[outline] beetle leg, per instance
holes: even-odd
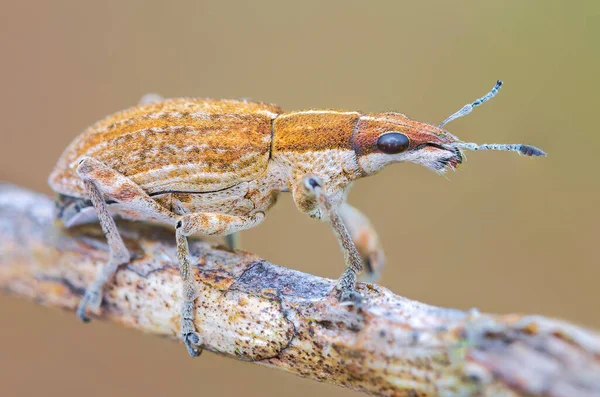
[[[90,157],[82,157],[76,172],[85,181],[89,181],[97,188],[99,200],[106,210],[106,205],[102,196],[102,192],[120,203],[147,214],[157,219],[176,226],[177,253],[179,266],[183,281],[181,316],[181,335],[190,355],[195,356],[199,355],[201,351],[196,348],[202,345],[202,340],[200,336],[195,330],[194,322],[195,306],[194,302],[197,292],[197,286],[191,270],[187,240],[187,236],[197,233],[205,235],[223,236],[252,227],[264,220],[264,212],[258,212],[249,216],[235,216],[211,213],[195,213],[179,216],[162,207],[154,200],[137,184],[118,172],[99,161]],[[106,216],[114,225],[114,221],[106,212]],[[113,230],[118,233],[115,225]]]
[[[366,270],[362,280],[369,282],[373,282],[377,280],[385,263],[385,256],[376,232],[368,218],[359,210],[344,201],[338,208],[338,212],[361,256]]]
[[[211,213],[194,213],[181,216],[176,225],[177,254],[181,274],[183,281],[183,291],[182,295],[183,301],[181,309],[181,336],[191,356],[198,356],[202,352],[197,350],[193,347],[203,344],[199,334],[195,332],[194,320],[195,310],[195,300],[197,296],[197,285],[190,264],[187,236],[197,233],[204,235],[229,235],[240,230],[251,228],[261,222],[265,215],[262,211],[249,216],[235,216]]]
[[[93,188],[90,194],[92,201],[98,212],[98,216],[109,241],[113,253],[111,238],[121,241],[113,219],[108,214],[102,192],[119,202],[125,204],[175,225],[179,217],[159,205],[136,184],[128,178],[95,159],[89,157],[85,157],[80,160],[77,172],[84,181],[85,185]],[[202,351],[195,348],[203,343],[201,338],[195,331],[193,320],[194,308],[193,299],[196,293],[196,285],[190,270],[187,240],[181,233],[178,226],[176,233],[178,252],[178,260],[183,280],[183,302],[181,310],[181,335],[190,355],[197,356]],[[116,261],[110,261],[90,287],[80,305],[79,314],[84,313],[86,305],[95,297],[100,301],[98,291],[112,276],[117,268]],[[112,232],[107,234],[106,229]]]
[[[330,225],[339,243],[342,250],[347,268],[339,279],[336,285],[336,289],[340,295],[340,300],[354,305],[360,311],[362,298],[356,290],[357,274],[361,273],[363,269],[362,259],[348,230],[336,209],[332,207],[331,202],[322,188],[322,183],[318,177],[310,175],[302,177],[303,188],[306,196],[308,196],[303,199],[314,198],[321,212],[321,218],[327,218]],[[297,197],[297,200],[302,200],[302,197]]]
[[[177,221],[179,217],[161,206],[154,200],[138,185],[126,177],[97,160],[90,157],[83,157],[80,161],[77,172],[84,181],[92,181],[99,191],[99,196],[104,208],[107,208],[100,191],[121,203],[158,218],[168,223],[180,225]],[[185,236],[181,234],[181,230],[177,226],[176,233],[178,261],[183,282],[181,315],[182,319],[180,327],[182,338],[190,355],[197,356],[202,352],[195,347],[202,345],[201,337],[195,332],[193,321],[194,305],[196,290],[195,281],[190,271],[189,252]],[[80,306],[85,305],[87,301],[84,297]],[[114,225],[114,220],[107,215],[106,216]],[[119,235],[115,225],[113,230]],[[102,225],[102,219],[99,211],[99,216]]]
[[[236,232],[225,236],[226,244],[229,249],[233,251],[239,249],[240,243],[240,238],[239,233]]]
[[[100,192],[120,203],[146,214],[150,217],[161,221],[167,224],[175,225],[178,216],[160,205],[153,199],[137,184],[119,172],[107,166],[103,163],[91,157],[81,157],[77,170],[78,175],[85,181],[89,181],[93,182]]]
[[[120,202],[125,203],[136,209],[144,209],[155,216],[173,224],[176,217],[153,200],[136,184],[126,177],[97,160],[90,157],[82,157],[77,168],[77,173],[83,181],[96,212],[109,246],[109,261],[98,272],[95,279],[87,289],[77,309],[78,317],[84,321],[89,321],[86,315],[86,310],[88,306],[93,309],[98,309],[101,303],[103,287],[111,280],[120,265],[127,263],[130,259],[130,255],[123,242],[113,218],[110,216],[104,196],[109,196]]]
[[[101,193],[92,181],[84,180],[87,191],[93,205],[97,212],[101,227],[107,239],[109,247],[109,260],[104,266],[100,268],[93,282],[86,290],[84,296],[80,302],[77,309],[77,314],[80,319],[85,322],[90,321],[86,314],[86,310],[88,306],[95,310],[99,309],[102,298],[102,291],[106,283],[110,281],[118,268],[118,266],[129,262],[130,256],[128,251],[124,244],[119,232],[113,219],[109,214],[106,203]]]
[[[162,96],[156,93],[147,93],[139,100],[138,105],[142,105],[149,104],[161,101],[164,99]]]
[[[191,357],[198,356],[203,350],[195,348],[202,345],[202,339],[196,331],[194,324],[195,310],[195,301],[197,294],[197,285],[194,278],[190,263],[189,254],[189,250],[186,236],[182,233],[181,222],[178,222],[176,230],[177,254],[180,272],[182,279],[182,303],[180,309],[180,314],[181,318],[180,325],[180,331],[181,337]]]

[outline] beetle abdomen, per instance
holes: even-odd
[[[269,158],[272,134],[272,121],[283,111],[277,106],[244,101],[193,99],[182,98],[141,105],[110,116],[87,129],[69,145],[59,160],[49,179],[50,186],[59,193],[70,196],[79,197],[85,196],[85,189],[75,170],[80,156],[90,156],[100,161],[131,179],[149,193],[165,191],[202,192],[214,191],[256,178],[266,171]]]

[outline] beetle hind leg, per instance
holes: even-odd
[[[109,247],[109,260],[104,266],[100,268],[93,282],[86,290],[84,295],[77,308],[77,314],[80,319],[85,322],[89,321],[86,312],[88,307],[94,310],[98,310],[101,304],[103,287],[111,280],[119,266],[130,261],[130,255],[124,244],[119,232],[113,219],[108,212],[107,205],[101,193],[93,182],[84,179],[85,185],[89,196],[97,212],[101,227],[107,239]]]

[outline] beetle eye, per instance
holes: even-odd
[[[397,154],[402,152],[406,150],[409,146],[409,138],[405,135],[401,133],[397,132],[388,132],[381,135],[378,139],[376,144],[378,149],[382,152],[388,154]]]

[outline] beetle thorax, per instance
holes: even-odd
[[[319,176],[327,187],[328,193],[340,196],[351,182],[362,175],[357,161],[357,157],[352,146],[352,137],[353,131],[360,117],[360,113],[329,110],[310,110],[306,111],[286,113],[278,116],[275,120],[273,126],[272,159],[285,169],[291,185],[307,174],[311,174]]]

